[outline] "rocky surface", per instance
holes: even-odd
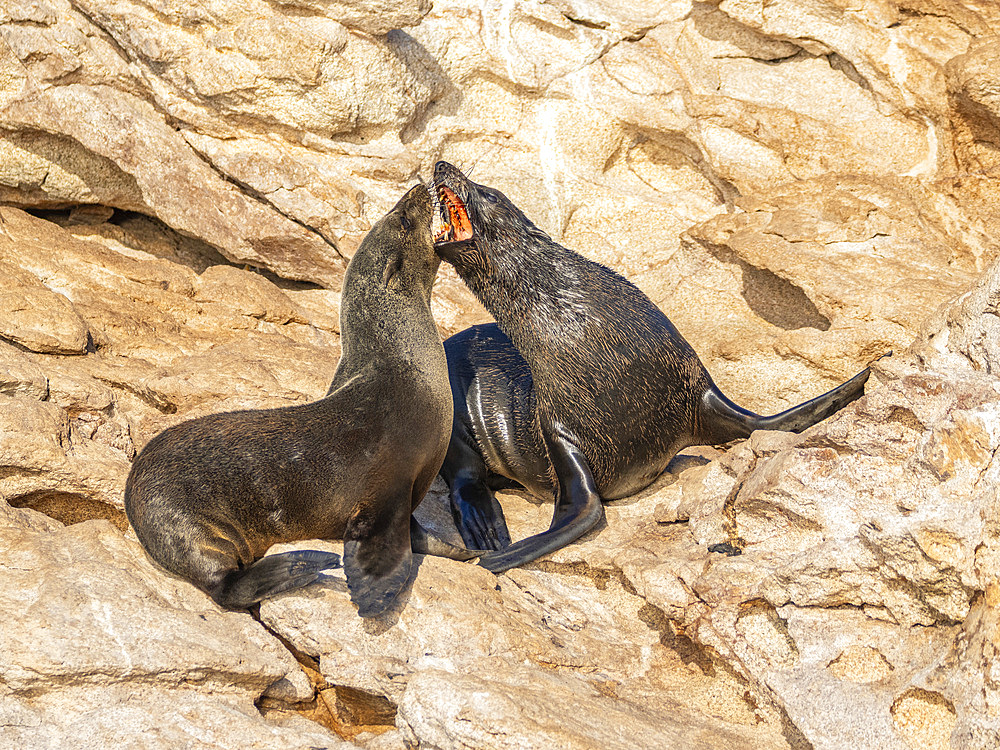
[[[0,594],[8,620],[0,631],[0,747],[190,747],[541,748],[560,747],[991,748],[1000,745],[1000,241],[1000,10],[992,0],[726,1],[490,0],[482,2],[263,0],[0,0]],[[339,358],[339,288],[346,262],[369,226],[442,157],[507,192],[546,232],[635,280],[673,319],[730,397],[755,410],[773,412],[831,387],[882,354],[863,400],[801,436],[761,432],[731,447],[688,450],[650,490],[608,505],[607,524],[545,561],[499,576],[449,560],[423,559],[400,609],[378,622],[357,619],[339,575],[264,603],[255,614],[222,612],[197,590],[153,566],[126,528],[121,493],[132,457],[154,433],[185,418],[226,409],[294,404],[322,396]],[[441,269],[433,309],[444,335],[487,318],[449,269]],[[520,492],[501,495],[515,537],[546,527],[552,505]],[[452,536],[440,483],[419,509],[425,522]],[[743,552],[735,557],[708,551],[723,541]]]

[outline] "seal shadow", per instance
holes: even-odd
[[[418,80],[429,84],[433,96],[424,106],[416,111],[412,120],[406,124],[400,133],[400,139],[403,144],[407,144],[418,138],[424,131],[429,121],[434,117],[440,115],[454,115],[458,110],[464,97],[460,88],[454,83],[435,58],[421,43],[408,33],[399,29],[394,29],[385,34],[385,42],[412,75]]]
[[[381,614],[374,617],[363,618],[363,628],[366,634],[376,636],[386,632],[397,624],[412,595],[412,590],[425,555],[414,555],[408,578],[394,600],[391,606]],[[311,584],[299,589],[280,594],[275,599],[282,597],[302,597],[319,600],[326,596],[325,592],[334,592],[338,597],[342,597],[354,617],[359,617],[355,607],[350,601],[350,592],[342,568],[321,573]]]

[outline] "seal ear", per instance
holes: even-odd
[[[402,268],[402,259],[398,254],[390,259],[385,268],[383,273],[382,282],[384,286],[388,286],[393,280]]]

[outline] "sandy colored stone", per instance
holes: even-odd
[[[263,720],[250,699],[240,695],[218,694],[208,699],[196,689],[171,689],[143,686],[139,689],[127,684],[112,686],[97,693],[92,686],[64,688],[30,700],[15,698],[0,700],[0,720],[5,725],[4,747],[62,748],[83,750],[94,746],[127,748],[131,750],[186,748],[202,750],[249,748],[256,750],[298,750],[303,747],[348,750],[359,746],[341,740],[305,718],[273,725]]]
[[[65,296],[50,291],[42,286],[15,286],[0,290],[0,337],[33,351],[57,354],[79,354],[85,351],[89,341],[87,327]]]
[[[44,398],[48,390],[48,384],[41,368],[34,364],[27,356],[12,345],[0,342],[0,393],[11,396],[18,395],[25,395],[36,399]]]
[[[265,621],[318,663],[322,695],[359,690],[385,709],[374,731],[341,710],[343,731],[369,750],[423,746],[739,746],[987,749],[1000,745],[1000,619],[997,294],[1000,223],[996,132],[1000,6],[990,0],[625,2],[589,0],[459,2],[315,0],[179,3],[166,0],[0,0],[0,512],[1,548],[31,563],[0,566],[4,595],[34,629],[0,630],[18,693],[0,695],[0,720],[15,746],[72,747],[82,735],[106,746],[336,747],[338,741],[297,702],[312,696],[288,652],[245,615],[221,614],[194,588],[166,576],[102,519],[125,529],[120,496],[131,458],[160,429],[203,413],[307,402],[324,394],[339,356],[339,287],[346,261],[371,225],[442,157],[506,192],[533,222],[562,243],[627,275],[670,315],[727,394],[750,409],[770,413],[825,391],[883,354],[863,400],[801,436],[762,432],[728,447],[687,449],[648,490],[606,506],[606,523],[536,565],[495,578],[472,566],[425,559],[401,611],[378,627],[360,623],[337,577],[263,605]],[[445,335],[489,318],[447,265],[435,285],[432,310]],[[548,528],[552,501],[509,491],[500,494],[515,538]],[[424,522],[457,541],[441,482],[417,511]],[[173,629],[162,639],[146,632],[149,606]],[[117,621],[137,623],[119,646],[106,626]],[[724,542],[743,554],[708,552]],[[16,597],[40,591],[29,608]],[[265,717],[253,703],[266,690]]]
[[[951,304],[940,308],[927,322],[913,348],[922,359],[930,363],[963,370],[968,368],[996,375],[1000,360],[1000,317],[997,313],[997,296],[1000,289],[1000,264],[995,264],[975,285]]]
[[[730,733],[714,728],[696,728],[676,714],[664,714],[646,719],[637,717],[625,705],[614,700],[615,694],[587,696],[573,684],[549,675],[533,676],[530,688],[513,689],[508,680],[498,682],[479,675],[463,675],[431,670],[416,675],[409,684],[400,706],[400,716],[428,746],[438,748],[484,747],[503,748],[547,748],[648,747],[674,742],[690,748],[739,747],[747,746],[737,732]]]
[[[702,340],[710,337],[712,349],[701,348],[702,356],[722,359],[721,367],[711,369],[722,388],[754,410],[772,413],[832,387],[883,353],[905,349],[917,333],[927,313],[967,288],[984,268],[977,244],[961,245],[950,236],[949,209],[933,212],[919,207],[911,192],[845,178],[796,184],[768,204],[747,205],[747,213],[721,215],[688,232],[684,266],[697,270],[697,277],[680,278],[663,303],[681,328]],[[705,299],[704,279],[724,278],[734,274],[741,287],[715,291],[720,305],[726,304],[725,330],[717,331],[719,320],[702,317],[694,298]],[[750,378],[772,398],[764,404],[743,381]],[[929,277],[930,267],[948,267],[947,273]],[[787,362],[788,352],[812,366]],[[826,370],[821,381],[808,371]],[[881,283],[869,289],[871,278],[877,274]],[[760,372],[767,373],[772,381],[764,386]],[[774,403],[774,392],[783,395],[782,404]]]
[[[197,302],[226,304],[239,310],[242,314],[268,322],[283,324],[293,322],[307,325],[308,321],[295,307],[289,298],[272,284],[259,275],[237,269],[231,266],[212,266],[200,275],[194,297]]]
[[[607,574],[590,577],[583,571],[514,570],[499,578],[476,566],[430,557],[419,559],[416,577],[399,610],[377,622],[357,619],[342,577],[335,574],[299,593],[267,600],[261,607],[262,620],[303,652],[317,657],[327,681],[385,695],[398,706],[397,726],[431,746],[445,748],[483,745],[494,734],[503,747],[548,747],[565,742],[572,747],[631,747],[674,742],[709,747],[715,744],[786,747],[777,713],[747,697],[745,684],[711,665],[711,659],[676,646],[665,618]],[[575,718],[562,716],[565,704],[588,707]],[[599,716],[617,716],[606,730]]]
[[[129,747],[176,747],[179,741],[192,747],[298,747],[304,742],[339,747],[339,741],[315,725],[271,728],[256,711],[252,702],[270,688],[297,701],[311,695],[311,689],[291,655],[246,614],[224,613],[189,584],[164,574],[150,562],[138,545],[104,522],[93,521],[64,528],[39,529],[23,523],[1,529],[3,547],[0,574],[4,610],[19,613],[0,633],[4,657],[0,673],[5,688],[0,707],[6,727],[3,741],[11,747],[83,747],[92,742],[122,744]]]
[[[1000,88],[996,73],[996,66],[1000,57],[1000,36],[983,36],[975,40],[965,53],[952,58],[947,65],[948,84],[951,100],[963,125],[967,128],[965,146],[972,151],[965,156],[980,159],[982,166],[996,166],[996,150],[1000,147],[996,131],[1000,118]]]
[[[935,693],[915,689],[906,692],[893,704],[892,711],[894,722],[910,747],[947,750],[952,747],[951,736],[955,723],[954,710],[943,697]]]
[[[827,666],[833,674],[840,679],[863,683],[874,682],[884,679],[890,674],[893,668],[882,653],[874,648],[862,646],[851,646],[846,649]]]

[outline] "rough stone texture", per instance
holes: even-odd
[[[741,681],[716,669],[708,658],[681,654],[663,643],[676,639],[663,617],[608,572],[594,576],[518,569],[498,579],[487,571],[436,558],[421,559],[415,583],[401,610],[382,621],[366,622],[354,615],[342,576],[312,587],[301,595],[276,598],[261,605],[261,620],[304,652],[317,656],[325,680],[386,696],[398,706],[397,723],[423,746],[434,747],[694,747],[787,747],[777,712],[755,704]]]
[[[11,617],[0,631],[0,747],[340,747],[341,737],[366,748],[635,747],[991,748],[1000,746],[1000,313],[1000,7],[992,0],[658,0],[327,1],[323,0],[0,0],[0,598]],[[608,506],[606,525],[536,565],[495,578],[475,566],[423,559],[403,608],[378,624],[359,621],[338,577],[263,604],[260,618],[221,612],[202,594],[151,565],[127,530],[120,497],[132,457],[157,431],[186,418],[226,409],[297,404],[323,395],[339,355],[339,288],[346,262],[371,224],[442,157],[503,190],[556,239],[628,275],[670,315],[731,398],[770,413],[829,388],[882,354],[864,400],[800,436],[761,432],[731,447],[687,450],[653,488]],[[443,267],[432,305],[443,335],[488,318],[450,269]],[[515,537],[547,527],[552,505],[519,492],[501,495]],[[418,511],[425,522],[455,539],[440,483]],[[723,541],[743,550],[737,557],[707,551]]]
[[[32,511],[7,508],[0,520],[0,598],[8,615],[0,636],[0,719],[3,748],[87,747],[296,748],[304,746],[351,747],[320,727],[302,719],[297,726],[273,727],[263,719],[252,703],[265,690],[292,700],[312,696],[310,682],[290,653],[246,614],[224,613],[181,581],[158,572],[136,543],[105,522],[93,520],[67,527]]]

